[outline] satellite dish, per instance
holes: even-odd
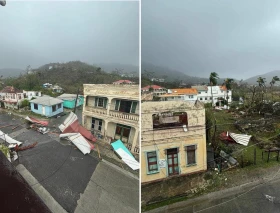
[[[1,6],[5,6],[6,4],[6,0],[0,0],[0,4]]]

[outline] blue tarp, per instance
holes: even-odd
[[[121,140],[118,140],[112,143],[111,144],[114,150],[116,150],[120,148],[122,149],[127,153],[134,158],[134,157],[131,153],[126,147]]]

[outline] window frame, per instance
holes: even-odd
[[[185,157],[186,161],[186,165],[187,167],[196,166],[197,164],[197,153],[198,145],[196,144],[190,144],[185,146],[184,147],[185,155],[186,159]],[[191,147],[189,146],[195,146],[194,153],[194,157],[195,163],[188,163],[188,152],[187,147]]]
[[[146,151],[144,152],[146,160],[146,172],[148,175],[155,174],[160,172],[159,163],[159,159],[158,150],[152,150],[150,151]],[[156,156],[156,160],[157,170],[154,170],[150,171],[149,168],[148,153],[152,153],[150,152],[155,152]]]
[[[38,104],[34,103],[34,110],[38,110]]]

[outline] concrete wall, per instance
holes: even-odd
[[[175,196],[186,195],[184,196],[191,195],[197,192],[198,191],[209,185],[209,184],[205,179],[204,177],[205,173],[195,173],[197,174],[192,174],[164,180],[164,181],[146,184],[142,184],[141,189],[141,201],[142,205],[144,205],[155,202],[174,197]]]
[[[186,174],[204,170],[207,170],[206,147],[205,115],[205,110],[202,104],[198,102],[196,103],[181,101],[170,101],[166,102],[146,102],[142,103],[142,116],[141,121],[142,125],[141,127],[142,131],[141,140],[141,155],[142,159],[141,164],[141,179],[142,183],[163,179],[167,177],[167,167],[161,169],[156,173],[152,174],[148,174],[147,169],[147,163],[146,152],[151,151],[157,151],[158,154],[157,159],[166,159],[165,150],[171,148],[179,148],[178,159],[179,157],[179,174]],[[159,130],[157,129],[153,129],[153,124],[152,115],[157,113],[166,112],[168,111],[179,112],[186,112],[188,116],[188,122],[187,131],[185,131],[183,127],[167,128]],[[187,145],[197,145],[196,156],[196,165],[190,166],[186,166],[186,154],[184,148]]]

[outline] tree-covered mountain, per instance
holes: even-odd
[[[37,90],[42,89],[42,84],[47,83],[56,84],[60,86],[64,89],[66,93],[76,93],[78,89],[82,90],[82,84],[110,84],[115,81],[123,78],[115,73],[108,73],[104,71],[101,67],[94,66],[83,62],[77,61],[71,61],[66,63],[49,63],[32,70],[31,74],[23,74],[18,77],[11,77],[4,80],[5,85],[11,85],[19,89],[33,90]],[[130,78],[131,81],[139,82],[139,78]]]
[[[276,71],[272,71],[261,75],[257,75],[252,77],[245,80],[243,81],[246,82],[249,84],[253,84],[257,85],[258,83],[257,84],[257,79],[260,77],[265,78],[266,82],[266,85],[269,85],[270,82],[274,76],[276,76],[280,77],[280,70],[274,70]],[[280,85],[280,82],[276,82],[275,85]]]
[[[166,82],[178,82],[185,83],[185,85],[205,84],[209,84],[209,77],[211,72],[209,70],[209,76],[205,76],[205,78],[190,76],[180,71],[175,70],[167,67],[159,66],[154,65],[150,63],[142,62],[141,69],[141,73],[143,77],[150,78],[161,78],[165,79]],[[218,84],[222,84],[224,82],[224,78],[220,78],[219,80],[218,78]]]

